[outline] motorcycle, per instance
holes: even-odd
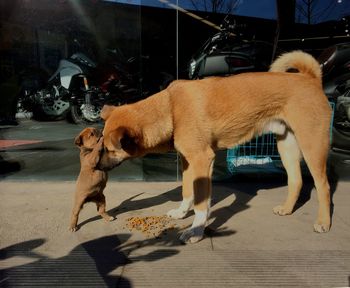
[[[19,93],[17,101],[17,117],[22,117],[26,114],[26,117],[32,117],[37,120],[60,120],[65,118],[69,110],[69,102],[63,100],[59,90],[61,90],[60,85],[57,81],[48,80],[49,78],[46,72],[37,68],[28,68],[20,73],[19,78],[21,85],[20,93]]]
[[[101,108],[105,104],[118,106],[138,100],[137,95],[138,89],[132,86],[132,77],[123,66],[121,61],[116,61],[115,59],[122,56],[119,50],[115,49],[108,49],[107,51],[114,56],[113,60],[94,66],[95,69],[89,73],[84,74],[80,74],[80,79],[84,81],[77,81],[70,87],[71,95],[70,99],[71,105],[71,116],[74,123],[97,122],[100,118],[99,116]],[[134,60],[134,58],[128,59],[128,64],[131,64]]]
[[[73,67],[70,62],[58,73],[63,74],[66,69],[67,73],[67,76],[65,88],[69,91],[69,95],[68,99],[70,103],[70,115],[73,122],[77,124],[88,122],[95,122],[99,120],[100,109],[100,105],[93,105],[91,98],[93,97],[98,100],[103,101],[108,90],[103,88],[98,82],[96,78],[99,73],[97,71],[98,65],[84,54],[82,53],[77,53],[72,55],[71,62],[73,62]],[[109,69],[107,74],[103,74],[107,82],[114,80],[115,76],[114,71],[109,71]],[[79,99],[85,99],[83,103],[80,103]],[[101,76],[98,80],[102,79]]]
[[[78,91],[80,92],[81,83],[87,83],[87,75],[96,68],[96,63],[84,54],[82,53],[75,53],[67,59],[60,60],[57,70],[53,74],[48,80],[44,81],[42,75],[40,78],[40,73],[34,73],[30,76],[28,72],[23,75],[22,86],[22,91],[18,100],[18,110],[32,111],[34,119],[43,120],[58,120],[66,118],[71,111],[71,96]]]
[[[244,40],[238,30],[244,28],[244,25],[238,25],[233,18],[233,22],[227,15],[220,26],[220,31],[208,39],[203,45],[192,57],[188,65],[188,75],[189,79],[198,79],[210,76],[222,76],[254,71],[267,71],[272,59],[274,51],[274,46],[268,42],[255,40]]]
[[[332,131],[332,142],[331,146],[332,150],[332,155],[341,160],[336,160],[341,164],[349,164],[350,150],[350,43],[340,43],[332,46],[324,50],[318,58],[322,68],[323,74],[323,86],[325,93],[329,99],[334,105],[334,115]]]
[[[102,63],[97,64],[86,55],[80,52],[73,53],[69,58],[60,60],[58,68],[48,80],[35,76],[39,74],[30,72],[23,77],[22,84],[23,89],[18,100],[18,111],[33,111],[33,118],[40,120],[56,120],[66,118],[77,124],[96,122],[100,120],[100,112],[104,104],[117,106],[138,101],[163,89],[173,80],[173,76],[153,66],[148,56],[126,58],[119,49],[107,49],[109,59]],[[75,38],[74,42],[80,49],[85,48]]]
[[[238,26],[235,21],[231,24],[227,16],[222,24],[220,31],[208,39],[205,43],[192,58],[188,65],[188,75],[190,79],[198,79],[210,76],[223,76],[254,71],[268,71],[270,65],[275,54],[279,55],[282,51],[276,50],[271,44],[260,41],[243,41],[235,32]],[[350,43],[342,43],[330,47],[324,50],[317,59],[321,66],[323,74],[323,89],[330,102],[334,105],[334,118],[332,124],[332,128],[331,155],[336,159],[332,167],[343,167],[350,164]],[[339,176],[342,168],[335,168]]]
[[[118,98],[117,93],[111,93],[113,89],[117,90],[123,87],[118,76],[118,70],[112,65],[98,65],[83,53],[78,52],[71,55],[69,58],[60,60],[58,67],[51,77],[44,77],[42,71],[33,73],[33,69],[22,74],[22,89],[18,102],[17,108],[18,112],[32,112],[34,119],[41,120],[58,120],[68,118],[75,123],[95,122],[99,120],[100,109],[109,98],[113,98],[113,101],[108,101],[114,105],[120,105],[126,103],[125,99]]]
[[[124,55],[118,49],[108,49],[109,54],[114,58],[98,66],[94,73],[89,77],[90,82],[88,84],[88,79],[84,79],[84,87],[72,89],[71,104],[72,118],[75,123],[94,122],[98,121],[100,112],[104,104],[117,106],[135,102],[142,99],[163,89],[174,79],[171,74],[157,70],[151,70],[150,58],[146,56],[141,56],[140,58],[132,57],[125,59]],[[140,67],[145,70],[140,71]]]

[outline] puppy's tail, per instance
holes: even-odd
[[[287,53],[283,54],[272,63],[269,70],[271,72],[297,72],[308,75],[313,78],[317,79],[321,82],[322,75],[322,71],[320,65],[314,57],[307,53],[298,50]]]

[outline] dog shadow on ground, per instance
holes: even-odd
[[[210,232],[213,236],[213,230],[219,231],[219,228],[230,218],[237,213],[249,208],[248,202],[257,195],[257,191],[260,189],[268,189],[285,185],[284,181],[262,181],[258,180],[253,183],[240,182],[216,183],[213,184],[212,206],[214,206],[210,217],[215,219],[211,226]],[[108,213],[116,218],[120,215],[127,212],[140,210],[155,207],[169,202],[174,202],[173,208],[177,208],[177,207],[182,199],[181,192],[182,188],[180,185],[179,187],[158,195],[153,195],[149,197],[138,199],[138,197],[145,193],[142,192],[126,199],[115,207],[109,210]],[[235,201],[227,207],[216,209],[214,204],[218,203],[230,196],[235,193]],[[81,222],[78,226],[79,228],[90,222],[99,220],[101,216],[95,216]],[[193,215],[193,210],[186,216],[189,217]],[[225,235],[229,231],[222,231]],[[214,234],[217,236],[224,236],[221,234]]]
[[[131,197],[126,199],[120,203],[115,207],[108,210],[108,214],[116,218],[123,213],[133,211],[150,208],[159,205],[161,205],[169,201],[175,202],[176,201],[181,201],[181,187],[178,187],[174,189],[161,194],[152,196],[147,198],[138,199],[136,198],[144,194],[144,192],[139,193]],[[94,221],[100,220],[102,218],[99,216],[95,216],[85,220],[78,224],[78,229],[87,224]],[[109,204],[108,197],[106,197],[107,206]]]
[[[42,246],[46,241],[45,239],[37,239],[26,241],[4,248],[0,250],[0,259],[3,269],[0,270],[0,287],[16,287],[28,285],[32,287],[37,287],[42,285],[60,287],[64,286],[71,287],[78,285],[82,287],[132,287],[130,280],[120,275],[122,270],[114,271],[120,267],[140,261],[152,262],[179,254],[179,250],[168,247],[173,246],[182,245],[179,241],[155,238],[145,240],[135,241],[128,244],[127,240],[131,237],[131,234],[120,234],[102,237],[82,243],[73,248],[67,255],[56,258],[52,258],[36,251],[38,247]],[[154,250],[145,254],[140,253],[136,256],[128,256],[131,252],[146,246],[155,247]],[[21,260],[17,260],[19,256]],[[120,239],[123,239],[123,244]]]
[[[249,175],[248,177],[240,176],[229,179],[228,181],[213,183],[213,189],[211,206],[212,206],[210,218],[212,222],[205,230],[206,235],[212,237],[217,237],[234,234],[234,231],[226,231],[222,226],[231,218],[236,214],[250,208],[249,203],[257,194],[259,190],[266,190],[285,186],[285,197],[287,197],[287,176],[282,173],[273,175]],[[120,203],[119,205],[109,210],[108,213],[116,218],[122,213],[150,208],[167,203],[170,201],[175,203],[173,208],[177,208],[182,199],[181,192],[182,186],[158,195],[153,195],[149,197],[138,199],[144,192],[134,195]],[[315,187],[311,176],[307,174],[303,176],[303,186],[298,200],[295,206],[294,211],[299,209],[310,200],[312,191]],[[217,208],[214,206],[232,195],[236,197],[228,206]],[[100,216],[94,216],[82,222],[78,225],[79,228],[90,222],[101,219]],[[338,183],[334,176],[330,182],[331,188],[331,196],[333,195]],[[193,210],[187,214],[188,218],[194,214]]]
[[[287,197],[287,192],[288,188],[287,183],[287,175],[282,173],[281,174],[271,175],[265,175],[268,177],[261,177],[256,175],[251,178],[244,177],[237,181],[222,184],[218,187],[213,186],[212,204],[213,208],[210,218],[214,220],[205,230],[207,235],[212,236],[220,235],[220,231],[225,223],[236,214],[249,208],[249,201],[256,196],[259,190],[266,190],[285,186],[284,197]],[[303,185],[298,199],[293,211],[293,213],[300,208],[310,200],[312,191],[314,190],[314,182],[309,172],[304,171],[303,176]],[[332,199],[337,187],[338,182],[338,178],[330,173],[329,177],[330,181],[331,207],[331,217],[333,214],[333,208]],[[230,205],[216,209],[215,208],[215,204],[230,196],[232,193],[235,194],[235,200]],[[215,190],[219,190],[220,193],[215,193]],[[271,208],[271,214],[272,212],[272,207]],[[276,203],[277,205],[281,203]]]
[[[223,225],[231,218],[235,215],[247,209],[250,207],[249,202],[257,195],[259,190],[271,189],[287,185],[286,184],[285,178],[282,174],[282,177],[278,176],[268,177],[264,178],[251,176],[241,178],[239,180],[234,178],[235,181],[217,184],[213,187],[212,204],[213,208],[210,217],[212,221],[205,231],[207,235],[213,237],[221,235],[221,231],[223,231]],[[234,193],[235,198],[229,205],[215,209],[215,205],[230,196]]]

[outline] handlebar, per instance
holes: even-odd
[[[221,30],[221,31],[225,32],[229,32],[235,34],[237,34],[234,32],[238,29],[241,29],[246,28],[246,24],[237,24],[237,22],[235,18],[231,17],[233,15],[226,15],[224,19],[220,26]]]

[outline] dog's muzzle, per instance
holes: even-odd
[[[99,162],[96,167],[98,170],[107,171],[105,172],[109,171],[118,166],[122,163],[121,162],[109,163],[107,165],[100,162]]]
[[[109,171],[118,166],[123,162],[117,159],[109,157],[107,152],[105,150],[103,151],[99,161],[96,166],[97,168],[98,169],[104,171]]]

